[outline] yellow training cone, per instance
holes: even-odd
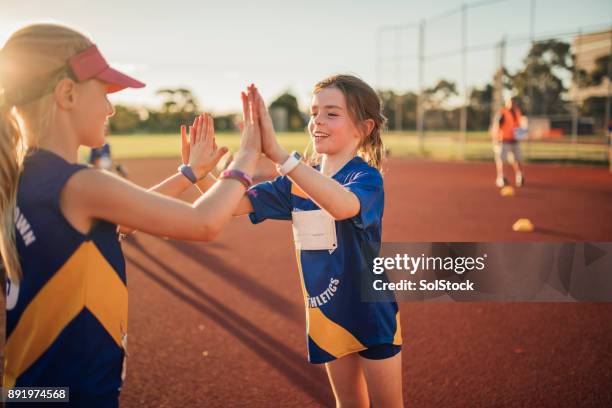
[[[515,193],[515,191],[513,187],[511,186],[506,186],[502,188],[501,188],[500,192],[501,196],[513,196]]]
[[[534,226],[532,222],[529,219],[525,218],[521,218],[516,221],[513,225],[512,229],[516,232],[531,232],[534,230]]]

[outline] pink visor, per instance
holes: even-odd
[[[94,78],[102,81],[108,83],[108,93],[116,92],[126,88],[143,88],[145,84],[110,67],[95,44],[90,47],[69,59],[68,63],[77,81],[81,82],[90,79]]]

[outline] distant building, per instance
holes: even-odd
[[[576,55],[576,65],[577,69],[592,72],[596,66],[594,61],[603,56],[610,55],[612,48],[612,30],[598,32],[585,34],[575,37],[572,42],[573,53]],[[599,86],[579,87],[573,82],[570,89],[570,96],[580,104],[586,99],[592,97],[606,97],[608,92],[609,78],[605,77]]]

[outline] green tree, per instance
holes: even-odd
[[[141,120],[138,111],[134,108],[121,105],[114,105],[115,114],[109,119],[109,128],[112,133],[130,133],[139,130],[141,126]]]
[[[238,130],[236,125],[238,118],[236,114],[228,114],[226,115],[214,116],[214,126],[216,131],[226,132]]]
[[[167,88],[156,91],[156,95],[163,98],[161,111],[165,113],[175,113],[186,112],[193,113],[198,110],[198,104],[197,100],[190,90],[183,88],[172,89]]]
[[[435,86],[425,89],[423,94],[425,110],[438,110],[443,109],[449,98],[454,95],[458,95],[455,83],[441,78]]]
[[[481,88],[473,88],[470,94],[468,110],[468,130],[484,130],[488,128],[491,120],[493,93],[493,84],[487,84]]]
[[[155,132],[177,132],[181,125],[191,123],[195,114],[199,111],[197,100],[190,90],[183,88],[175,89],[160,89],[155,93],[162,98],[160,110],[150,110],[147,120],[145,122],[145,126],[148,131]]]
[[[527,102],[527,106],[531,106],[531,113],[536,115],[559,114],[567,113],[563,96],[567,89],[561,78],[565,76],[571,77],[573,69],[573,60],[568,43],[556,40],[550,40],[534,43],[524,61],[525,67],[510,77],[510,85],[522,102]],[[529,86],[530,82],[532,87],[533,100],[529,102]]]
[[[459,125],[459,109],[447,110],[447,104],[448,100],[451,96],[458,95],[455,83],[441,78],[435,86],[425,89],[423,93],[424,121],[424,125],[426,129],[457,129]]]
[[[297,98],[288,92],[285,92],[277,98],[270,104],[269,108],[282,108],[286,109],[288,116],[288,122],[289,130],[294,131],[303,131],[304,127],[306,126],[306,122],[300,110],[298,105]]]
[[[387,119],[387,127],[391,130],[397,130],[414,129],[416,126],[416,108],[418,99],[418,95],[412,92],[408,92],[404,94],[398,95],[393,91],[389,90],[378,91],[378,94],[382,104],[383,114]],[[397,129],[395,119],[396,115],[397,103],[398,97],[401,102],[402,118],[402,129]]]

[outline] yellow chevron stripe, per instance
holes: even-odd
[[[307,298],[308,298],[308,294],[305,285],[302,268],[301,265],[301,250],[296,248],[295,252],[296,254],[297,263],[298,267],[300,280],[302,288],[302,291],[304,299],[304,304],[307,308],[308,307]],[[308,320],[307,323],[308,325]]]
[[[35,362],[53,343],[61,332],[79,313],[85,306],[95,316],[121,348],[122,327],[127,331],[127,288],[93,242],[84,242],[30,302],[24,311],[17,325],[5,344],[5,354],[3,386],[7,388],[13,387],[17,378]]]
[[[354,352],[366,349],[366,347],[360,342],[347,330],[327,317],[319,308],[314,308],[308,307],[307,301],[308,293],[304,281],[303,273],[301,265],[301,257],[300,250],[296,250],[297,261],[305,302],[307,312],[306,317],[307,333],[316,345],[336,358]]]
[[[88,309],[97,319],[111,336],[119,347],[122,347],[122,336],[128,331],[128,291],[126,286],[111,266],[93,244],[95,251],[95,255],[100,258],[93,262],[94,265],[101,265],[96,268],[89,268],[88,273],[87,296],[85,305]]]
[[[401,325],[400,318],[400,311],[398,310],[396,314],[396,332],[393,340],[393,344],[396,345],[401,345],[402,343]]]
[[[305,199],[309,199],[310,197],[298,186],[294,183],[292,183],[291,188],[291,194],[292,194]]]
[[[367,348],[360,342],[347,330],[325,316],[319,308],[308,308],[308,317],[310,322],[308,334],[317,345],[328,353],[338,358],[347,354],[363,350]]]

